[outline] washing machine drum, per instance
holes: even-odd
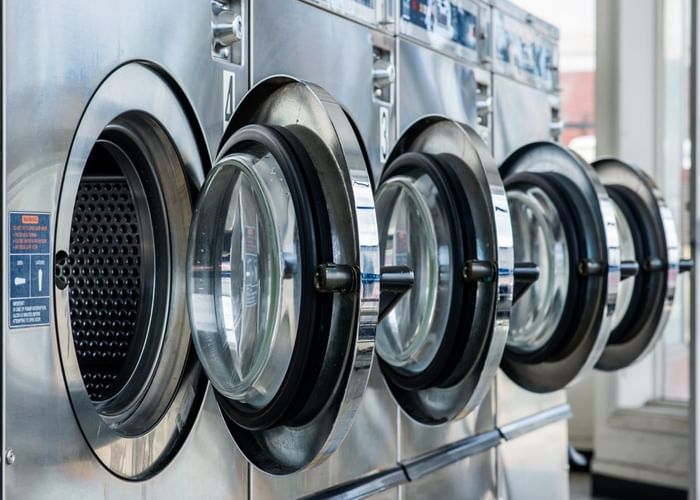
[[[268,473],[283,474],[298,471],[325,458],[343,440],[364,391],[372,359],[379,298],[379,258],[374,205],[366,160],[360,140],[343,110],[323,90],[306,83],[280,78],[263,81],[246,96],[235,113],[226,140],[200,194],[191,224],[187,273],[189,314],[194,345],[237,445],[254,465]]]
[[[555,143],[535,143],[518,150],[505,160],[501,168],[509,202],[513,228],[515,261],[533,262],[539,269],[539,278],[527,289],[516,283],[516,295],[502,368],[510,378],[523,387],[533,392],[548,392],[564,388],[578,376],[593,368],[607,342],[620,274],[620,257],[614,206],[593,168],[572,152]]]
[[[619,246],[622,260],[637,262],[640,272],[619,284],[617,301],[612,320],[610,338],[595,368],[609,371],[626,367],[650,351],[663,332],[673,300],[679,266],[679,243],[672,215],[653,180],[638,168],[612,158],[595,161],[593,165],[607,190],[613,205],[619,231]]]
[[[380,241],[381,262],[383,266],[407,266],[413,269],[415,279],[413,287],[380,322],[377,328],[376,347],[382,371],[394,397],[409,416],[422,423],[436,425],[465,415],[477,406],[489,388],[502,354],[508,325],[513,271],[512,238],[507,202],[497,169],[479,137],[468,127],[447,119],[432,117],[418,121],[406,131],[388,160],[375,194]]]

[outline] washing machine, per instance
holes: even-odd
[[[558,30],[507,1],[494,0],[492,15],[493,135],[492,151],[497,161],[502,162],[518,149],[539,141],[557,141],[562,128],[558,82]],[[540,496],[568,498],[567,426],[564,419],[571,414],[563,391],[536,393],[517,384],[502,369],[497,378],[497,410],[499,426],[515,419],[531,418],[548,424],[537,431],[525,436],[508,432],[506,441],[499,449],[499,493],[505,498],[534,498]],[[585,178],[591,177],[584,164],[577,159],[571,158],[576,170],[586,171]],[[514,221],[514,231],[521,224]],[[533,449],[540,450],[535,455]]]
[[[184,271],[190,204],[216,152],[222,132],[222,69],[237,75],[236,99],[246,91],[245,64],[219,64],[212,57],[211,6],[206,2],[122,2],[118,5],[76,0],[44,5],[40,16],[29,12],[21,2],[3,2],[3,119],[16,125],[3,128],[3,382],[2,393],[3,495],[11,498],[140,497],[222,497],[247,493],[247,464],[231,439],[189,344]],[[136,330],[158,337],[152,343]],[[156,180],[163,181],[163,189],[155,189]],[[213,480],[200,482],[205,474]]]
[[[391,282],[391,298],[399,298],[413,282],[406,265],[381,271],[369,158],[355,123],[327,89],[289,76],[251,77],[250,30],[255,37],[255,15],[264,20],[257,28],[260,41],[287,24],[277,16],[273,21],[245,1],[122,3],[115,7],[77,0],[46,7],[38,19],[15,1],[3,4],[3,118],[17,126],[3,128],[3,324],[3,495],[26,498],[97,497],[189,498],[296,497],[360,473],[383,459],[362,461],[353,456],[354,472],[346,466],[352,445],[334,462],[305,473],[332,455],[348,433],[370,377],[377,317],[394,304],[380,295],[380,281]],[[370,42],[367,47],[368,95],[380,98],[373,69],[377,58]],[[382,429],[391,424],[392,406],[376,403],[377,419],[363,418]],[[375,452],[387,454],[390,465],[397,465],[390,440],[383,436]],[[313,6],[290,2],[302,15],[322,11]]]
[[[384,4],[361,2],[291,2],[282,8],[257,2],[252,7],[251,84],[275,74],[286,73],[318,82],[339,100],[364,138],[373,176],[379,232],[380,264],[383,269],[404,265],[413,270],[415,285],[390,313],[382,314],[377,339],[377,351],[368,388],[347,438],[328,461],[311,471],[276,479],[251,468],[251,496],[272,497],[313,494],[352,497],[378,492],[382,497],[422,497],[433,492],[460,497],[467,483],[471,495],[493,497],[496,493],[495,447],[501,442],[500,432],[496,429],[491,388],[505,342],[514,276],[510,219],[500,177],[484,140],[490,140],[490,75],[480,58],[488,57],[489,5],[466,2],[449,4],[439,12],[449,17],[419,16],[426,8],[432,13],[437,4],[400,5],[398,28],[388,22]],[[274,26],[277,37],[269,37],[269,26]]]
[[[354,132],[365,140],[358,141],[362,148],[343,152],[357,161],[370,164],[373,170],[388,153],[388,147],[394,139],[394,91],[395,45],[390,30],[393,26],[386,23],[387,8],[375,2],[336,2],[288,0],[280,4],[272,2],[253,2],[251,10],[251,27],[250,77],[252,86],[274,75],[285,74],[317,83],[339,102],[337,112],[348,116]],[[272,477],[256,468],[251,468],[250,485],[252,498],[292,498],[327,490],[397,466],[396,447],[396,406],[384,388],[380,375],[370,356],[363,368],[371,371],[368,388],[358,388],[358,398],[364,392],[351,429],[344,443],[328,461],[309,471],[283,478]],[[353,185],[361,185],[368,189],[365,204],[373,206],[371,179],[352,178]],[[387,498],[395,498],[397,492],[390,490],[382,494]],[[378,260],[371,263],[378,266]]]
[[[379,323],[377,333],[377,359],[392,395],[399,405],[399,459],[411,481],[400,488],[401,496],[421,498],[436,494],[458,497],[466,494],[486,498],[498,496],[497,448],[503,437],[525,434],[561,416],[562,407],[536,416],[517,414],[502,422],[497,421],[493,385],[508,337],[511,308],[540,277],[538,265],[529,254],[514,256],[510,209],[501,176],[489,151],[492,139],[491,8],[479,2],[401,2],[398,13],[397,143],[386,162],[375,193],[383,264],[411,263],[415,277],[414,287],[398,306]],[[416,457],[435,457],[433,467],[410,467]],[[451,278],[456,269],[462,277]]]
[[[325,464],[299,475],[275,479],[251,469],[251,494],[267,498],[314,493],[350,497],[379,492],[383,497],[422,497],[435,491],[450,496],[463,496],[466,483],[472,496],[496,496],[495,448],[502,438],[495,425],[491,385],[504,347],[513,286],[512,239],[507,205],[497,168],[484,141],[490,141],[490,74],[483,66],[488,58],[490,10],[487,4],[471,2],[400,4],[395,24],[385,3],[351,2],[290,2],[283,7],[255,2],[252,9],[251,83],[284,72],[320,83],[340,101],[364,138],[372,171],[379,231],[381,269],[405,266],[413,270],[415,285],[391,312],[380,315],[375,358],[368,389],[346,440]],[[272,25],[277,36],[268,36]]]
[[[401,138],[391,161],[407,153],[424,153],[423,146],[428,144],[433,154],[458,157],[457,178],[471,172],[477,179],[488,179],[480,189],[474,179],[446,181],[452,186],[471,186],[472,192],[458,192],[453,198],[465,205],[456,210],[473,219],[465,233],[478,233],[482,252],[492,244],[484,234],[486,221],[508,235],[498,234],[496,247],[511,245],[507,206],[503,205],[502,188],[487,146],[491,140],[491,77],[489,72],[490,8],[486,3],[454,0],[448,2],[400,1],[397,13],[398,62],[397,83],[397,126]],[[504,299],[512,285],[512,256],[506,248],[500,248],[501,292],[500,301],[495,310],[484,302],[475,309],[487,313],[462,320],[448,316],[453,285],[447,280],[449,266],[458,267],[476,255],[465,257],[459,265],[448,261],[457,257],[451,248],[444,243],[436,247],[442,254],[439,260],[437,309],[426,306],[413,322],[430,320],[431,335],[449,335],[456,327],[468,332],[472,342],[484,342],[491,336],[492,354],[481,361],[473,352],[469,376],[453,365],[451,377],[465,376],[460,383],[426,379],[430,367],[425,367],[424,380],[400,377],[411,365],[402,366],[383,340],[400,327],[399,308],[378,326],[378,356],[388,383],[401,408],[399,416],[399,456],[402,461],[479,435],[490,436],[496,426],[491,372],[498,363],[508,325],[509,299]],[[434,494],[456,497],[464,496],[466,486],[473,497],[488,498],[496,496],[496,463],[493,447],[499,442],[496,434],[495,443],[476,454],[402,486],[404,498],[422,498]],[[385,166],[383,184],[377,194],[380,234],[386,234],[382,211],[386,199],[399,198],[390,178],[401,174],[401,163],[410,163],[410,157]],[[453,141],[447,135],[442,141],[425,139],[431,115],[449,133],[450,128],[444,124],[464,124],[474,137],[468,140],[453,132]],[[468,284],[462,311],[472,315],[475,297]],[[432,203],[450,204],[445,195],[425,194],[430,191],[422,185],[423,195]],[[414,173],[404,166],[404,180],[419,178],[415,171],[424,172],[426,167],[414,167]],[[478,189],[489,194],[489,202],[479,206]],[[393,236],[394,248],[405,231],[397,225]],[[467,144],[464,155],[455,154],[454,144]],[[409,196],[394,202],[407,204],[405,211],[410,212]],[[460,245],[466,253],[474,249],[473,242]],[[412,293],[415,304],[429,299],[416,296],[417,287]],[[445,239],[439,227],[431,239]],[[416,285],[420,280],[420,269],[416,268]],[[446,216],[434,216],[436,224]],[[412,362],[420,366],[419,357]],[[436,338],[430,345],[439,345]],[[451,326],[440,325],[444,320]],[[478,369],[481,362],[488,365]]]

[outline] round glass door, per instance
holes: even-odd
[[[380,236],[380,250],[382,266],[406,265],[413,269],[416,279],[413,287],[378,326],[376,345],[377,353],[390,365],[410,373],[420,373],[433,361],[444,337],[449,315],[449,306],[452,293],[454,268],[452,244],[448,216],[445,210],[445,201],[429,174],[418,174],[414,177],[399,175],[382,183],[376,193],[376,203]]]
[[[564,313],[570,279],[570,265],[569,246],[563,224],[555,203],[544,190],[536,186],[511,189],[508,193],[514,236],[516,262],[531,262],[537,265],[539,272],[539,277],[531,286],[528,292],[514,304],[511,314],[511,327],[507,342],[508,347],[516,352],[529,353],[536,352],[551,342]]]
[[[638,274],[623,281],[620,285],[608,343],[595,368],[609,371],[624,368],[643,356],[651,350],[662,334],[673,300],[679,266],[679,245],[674,222],[670,212],[653,180],[638,168],[613,158],[596,161],[593,165],[605,186],[614,205],[620,235],[619,244],[622,260],[637,262],[639,269]]]
[[[533,392],[550,392],[564,388],[581,374],[593,368],[608,338],[620,274],[620,255],[617,243],[618,237],[614,206],[590,165],[565,148],[553,143],[535,143],[515,151],[501,166],[513,223],[515,261],[535,263],[539,270],[539,278],[519,295],[517,286],[518,272],[516,268],[516,295],[502,367],[508,376],[521,386]]]
[[[496,168],[480,138],[468,127],[446,119],[434,117],[421,120],[407,130],[390,156],[375,195],[382,266],[409,266],[415,275],[413,287],[378,324],[376,343],[380,366],[391,392],[406,414],[418,422],[434,426],[464,416],[480,403],[490,386],[503,350],[510,308],[512,265],[512,237],[507,204]],[[473,268],[482,269],[478,278],[466,271]]]
[[[226,135],[226,140],[200,194],[191,225],[188,258],[188,302],[194,347],[212,386],[229,429],[238,446],[252,464],[270,474],[288,474],[307,468],[329,456],[346,435],[369,375],[374,339],[359,332],[375,331],[379,295],[377,231],[368,172],[359,138],[351,122],[325,92],[312,85],[287,78],[274,78],[261,82],[241,101]],[[338,274],[350,278],[339,284]]]
[[[278,392],[289,367],[296,339],[302,292],[301,244],[297,218],[290,187],[279,164],[270,151],[260,145],[250,145],[223,158],[211,173],[198,208],[200,214],[210,214],[197,220],[199,230],[193,236],[194,251],[190,256],[190,265],[194,272],[190,284],[191,296],[190,312],[197,329],[193,336],[197,351],[212,384],[222,396],[257,408],[266,406]]]

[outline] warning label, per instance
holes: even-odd
[[[49,324],[50,291],[49,278],[51,270],[50,241],[50,213],[25,213],[11,212],[9,218],[9,241],[10,245],[9,260],[9,303],[10,328],[22,328]]]

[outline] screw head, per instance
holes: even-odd
[[[15,463],[16,458],[14,450],[11,449],[6,452],[6,455],[5,460],[8,465],[11,465]]]

